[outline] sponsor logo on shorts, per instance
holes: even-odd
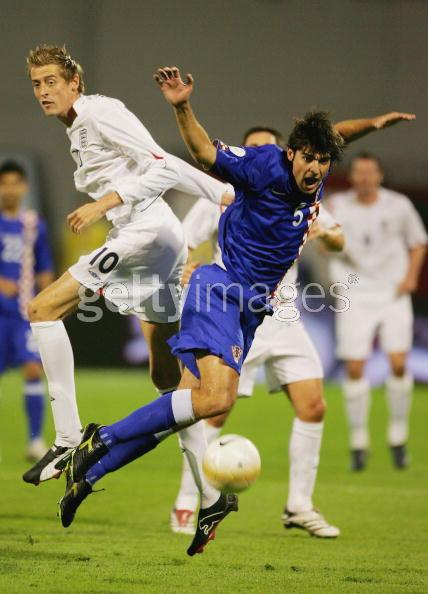
[[[88,273],[93,277],[98,280],[101,280],[99,276],[94,272],[92,270],[88,270]]]
[[[88,145],[88,132],[86,128],[84,128],[79,131],[79,141],[80,149],[84,149],[83,150],[87,149]]]
[[[235,345],[231,347],[232,355],[236,363],[238,363],[241,357],[243,352],[242,348],[236,345]]]

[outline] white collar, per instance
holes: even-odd
[[[78,116],[81,113],[86,102],[86,96],[84,95],[80,95],[77,100],[76,100],[72,106],[72,107]]]

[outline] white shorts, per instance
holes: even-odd
[[[180,281],[182,270],[187,258],[187,248],[182,225],[162,198],[158,198],[146,211],[132,214],[129,222],[114,227],[108,236],[105,244],[87,255],[82,256],[68,271],[80,283],[95,293],[99,292],[109,301],[115,305],[121,314],[134,314],[142,320],[161,323],[177,321],[180,316],[180,298],[181,292]]]
[[[267,385],[270,392],[277,392],[281,390],[281,386],[303,380],[323,377],[322,365],[318,354],[301,321],[289,322],[280,321],[268,315],[256,332],[254,340],[248,355],[242,367],[238,391],[241,396],[251,396],[253,390],[258,368],[263,364],[265,368]]]
[[[413,315],[412,304],[410,295],[403,295],[383,303],[370,301],[370,297],[353,297],[350,301],[350,306],[349,310],[336,314],[335,320],[337,347],[337,357],[343,360],[367,360],[372,353],[374,340],[378,335],[381,348],[387,353],[408,353],[412,345],[413,333]]]

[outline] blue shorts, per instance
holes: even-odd
[[[40,358],[37,347],[29,322],[20,318],[7,317],[0,315],[0,373],[3,373],[8,368],[21,366],[28,362],[40,362]]]
[[[239,373],[253,341],[255,331],[262,321],[266,312],[265,300],[231,279],[227,271],[215,264],[199,267],[192,275],[185,299],[181,320],[180,331],[168,341],[172,351],[199,380],[200,376],[196,361],[195,351],[202,350],[222,358],[226,364]]]

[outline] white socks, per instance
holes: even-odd
[[[204,421],[199,422],[185,429],[179,431],[179,441],[184,453],[182,475],[180,489],[175,504],[175,509],[196,511],[198,505],[199,493],[201,496],[201,508],[207,508],[216,502],[219,496],[219,492],[208,484],[204,476],[202,469],[202,461],[207,445],[207,437],[209,442],[220,434],[221,429],[212,426]]]
[[[345,405],[350,431],[350,446],[352,450],[366,450],[369,446],[368,419],[370,404],[370,386],[365,377],[357,380],[347,378],[343,384],[343,390],[345,398]]]
[[[195,422],[195,419],[193,410],[191,389],[180,389],[172,391],[171,402],[172,410],[176,424],[182,425]]]
[[[345,398],[345,404],[350,430],[350,441],[351,449],[365,449],[369,448],[368,419],[370,404],[370,387],[368,381],[364,378],[357,380],[348,379],[344,382],[343,387]],[[407,374],[402,377],[391,376],[386,383],[386,394],[390,413],[388,429],[388,445],[395,446],[405,444],[408,438],[408,419],[411,402],[411,395],[413,387],[413,378]]]
[[[74,361],[72,349],[68,335],[62,321],[41,322],[31,323],[31,327],[37,342],[47,380],[56,434],[55,445],[73,447],[79,444],[81,437],[81,424],[77,408],[74,379]]]
[[[324,422],[312,423],[304,422],[295,417],[289,444],[289,462],[290,466],[289,491],[287,506],[288,511],[293,512],[301,512],[313,510],[312,496],[316,480],[323,429]]]
[[[401,377],[391,376],[386,383],[386,394],[390,413],[388,429],[388,442],[390,446],[396,446],[406,444],[408,437],[408,419],[411,402],[411,395],[413,387],[413,378],[408,374]]]

